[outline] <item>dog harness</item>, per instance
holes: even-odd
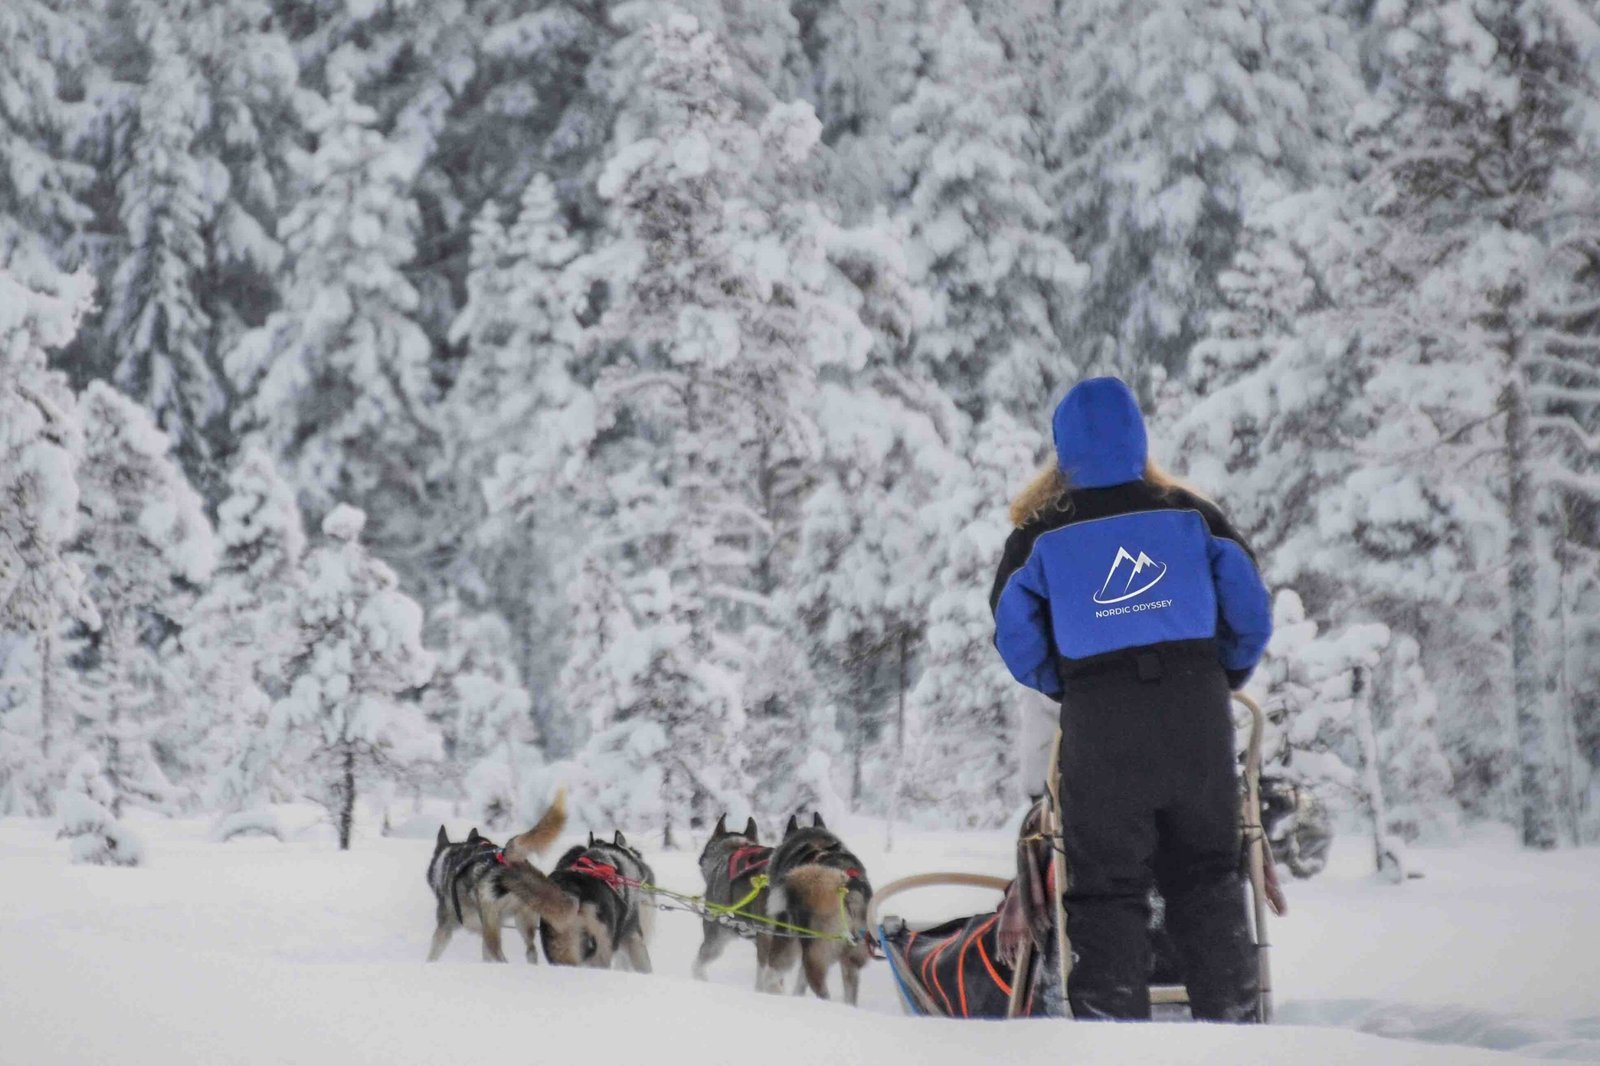
[[[746,845],[735,850],[730,857],[728,863],[728,881],[733,882],[764,869],[769,865],[773,848],[759,845]]]
[[[596,860],[585,854],[579,856],[567,869],[571,872],[600,880],[610,888],[617,892],[624,887],[640,887],[640,882],[624,876],[614,865]]]
[[[496,845],[488,838],[480,838],[479,843],[479,850],[462,862],[450,879],[448,887],[449,895],[455,910],[458,922],[464,924],[464,917],[457,889],[462,878],[472,867],[482,862],[491,860],[500,865],[508,865],[504,848]],[[485,852],[484,848],[495,849],[491,852]]]

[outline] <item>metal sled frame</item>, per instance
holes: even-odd
[[[1259,784],[1264,715],[1257,701],[1243,692],[1233,692],[1233,698],[1251,714],[1244,770],[1245,789],[1241,801],[1241,821],[1252,900],[1252,935],[1258,953],[1259,975],[1257,1022],[1270,1023],[1273,1012],[1270,947],[1266,933],[1267,898],[1266,873],[1271,854],[1261,822]],[[1003,878],[967,873],[929,873],[896,880],[876,891],[869,907],[868,928],[879,930],[882,904],[893,896],[930,886],[959,886],[989,888],[1004,892],[1010,882]],[[921,989],[899,979],[908,969],[907,960],[886,940],[882,945],[906,1003],[915,1013],[936,1016],[942,1014]],[[1065,1006],[1072,956],[1061,890],[1053,891],[1061,999]],[[1045,833],[1059,843],[1062,826],[1059,787],[1060,733],[1055,741],[1047,784],[1048,803],[1045,814]],[[1188,993],[1182,985],[1153,985],[1150,990],[1152,1005],[1188,1005]],[[1057,842],[1052,848],[1053,883],[1060,887],[1069,883],[1064,851]],[[1013,980],[1007,1018],[1018,1017],[1026,998],[1025,981]],[[1025,942],[1014,972],[1025,975],[1032,966],[1032,940]]]

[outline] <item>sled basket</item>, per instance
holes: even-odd
[[[868,922],[888,963],[906,1012],[919,1016],[969,1018],[1066,1017],[1066,987],[1072,957],[1061,892],[1052,888],[1053,934],[1040,949],[1028,940],[1014,966],[1002,962],[998,948],[998,912],[956,919],[932,925],[915,926],[882,910],[891,897],[923,888],[953,886],[989,888],[1004,893],[1013,883],[1003,878],[963,873],[928,873],[894,881],[880,888],[870,904]],[[1264,718],[1256,701],[1240,691],[1232,697],[1250,714],[1241,810],[1252,902],[1252,933],[1259,961],[1258,1022],[1270,1022],[1272,1013],[1269,947],[1266,935],[1268,849],[1261,823],[1259,777]],[[1188,1007],[1186,988],[1164,974],[1160,951],[1150,994],[1152,1006]],[[1059,733],[1048,779],[1044,831],[1046,839],[1059,840]],[[1052,886],[1067,884],[1068,875],[1061,847],[1051,846]]]

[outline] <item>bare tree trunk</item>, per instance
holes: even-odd
[[[353,811],[356,794],[355,767],[355,754],[353,745],[346,741],[342,753],[341,790],[337,820],[338,845],[340,850],[349,850],[353,825]]]
[[[1357,738],[1362,754],[1362,786],[1373,831],[1375,869],[1379,876],[1397,883],[1405,879],[1404,865],[1400,851],[1389,831],[1386,801],[1383,791],[1381,772],[1381,753],[1377,740],[1371,704],[1371,687],[1366,668],[1358,666],[1354,669],[1352,688],[1352,702]]]
[[[1560,512],[1562,519],[1556,534],[1555,554],[1558,568],[1557,607],[1557,635],[1554,666],[1555,694],[1560,719],[1563,766],[1563,804],[1570,843],[1576,847],[1582,843],[1577,783],[1577,745],[1572,694],[1569,673],[1569,641],[1567,588],[1570,560],[1570,522],[1566,520],[1566,507],[1561,507]]]
[[[1537,612],[1537,581],[1535,489],[1530,463],[1531,441],[1531,412],[1517,357],[1518,343],[1513,337],[1507,351],[1511,371],[1504,398],[1506,409],[1505,449],[1508,483],[1507,499],[1511,531],[1509,546],[1509,587],[1512,682],[1516,728],[1521,834],[1523,846],[1548,850],[1556,845],[1555,801],[1551,779],[1553,775],[1546,739],[1546,718],[1536,638]]]
[[[898,650],[899,654],[897,684],[896,752],[898,757],[904,755],[905,741],[907,693],[909,682],[909,634],[902,626],[898,636]]]
[[[122,619],[107,618],[105,657],[114,672],[106,691],[108,695],[105,740],[105,755],[103,771],[112,793],[109,808],[114,818],[122,817],[124,786],[122,776],[122,757],[120,735],[122,701],[126,693],[122,673],[126,666],[129,650],[124,645]]]
[[[885,852],[892,851],[894,840],[894,827],[901,815],[903,777],[905,766],[905,748],[907,697],[909,678],[909,634],[901,627],[897,642],[899,657],[897,673],[896,754],[886,831]]]
[[[53,738],[53,677],[54,635],[53,626],[48,626],[39,632],[39,665],[40,671],[39,684],[41,744],[41,760],[45,765],[47,774]]]
[[[859,707],[852,713],[849,733],[851,740],[851,775],[850,798],[852,812],[860,808],[863,785],[863,752],[866,746],[865,730]]]

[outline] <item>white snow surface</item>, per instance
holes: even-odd
[[[254,837],[212,844],[206,822],[134,818],[150,845],[150,865],[134,870],[71,865],[46,820],[0,819],[0,1064],[440,1063],[505,1053],[527,1061],[602,1060],[609,1063],[918,1064],[969,1066],[998,1062],[1072,1064],[1266,1063],[1297,1066],[1367,1063],[1465,1066],[1547,1059],[1600,1062],[1600,910],[1593,903],[1600,862],[1597,848],[1530,855],[1495,837],[1413,856],[1426,876],[1397,887],[1375,881],[1357,836],[1339,840],[1329,871],[1315,881],[1290,884],[1292,915],[1272,926],[1281,1023],[1268,1029],[1168,1024],[1093,1025],[1046,1021],[993,1024],[903,1018],[883,962],[867,969],[861,1008],[753,993],[754,950],[734,943],[702,986],[687,976],[701,931],[689,916],[667,913],[658,924],[654,976],[482,963],[475,937],[460,932],[440,964],[424,964],[434,907],[423,877],[437,820],[424,814],[396,823],[415,837],[358,836],[352,852],[340,854],[310,808],[281,811],[288,843]],[[932,869],[1004,872],[1010,847],[1003,833],[895,833],[894,850],[885,854],[883,824],[858,820],[842,827],[877,882]],[[988,907],[983,893],[929,892],[891,908],[911,917],[942,917]],[[646,849],[660,883],[687,891],[701,887],[693,853]],[[446,819],[458,839],[468,826]]]

